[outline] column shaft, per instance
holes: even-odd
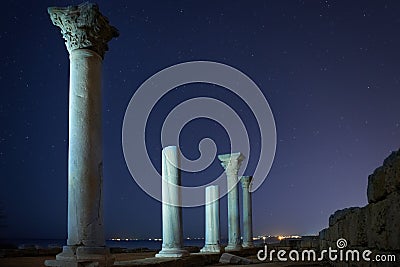
[[[252,177],[250,176],[242,176],[240,180],[242,185],[243,205],[242,209],[243,211],[243,247],[247,248],[255,246],[253,244],[252,216],[252,200],[251,195],[250,188]]]
[[[221,252],[220,243],[220,237],[219,214],[219,189],[218,185],[213,185],[215,186],[210,186],[206,187],[205,194],[206,198],[205,211],[205,246],[200,251],[206,253],[212,252],[210,253],[217,253]]]
[[[239,193],[237,184],[238,182],[238,173],[242,160],[243,162],[244,156],[240,153],[234,153],[232,154],[219,155],[218,158],[219,158],[227,176],[228,198],[228,244],[224,251],[234,251],[242,249],[240,236],[240,225],[239,202]]]
[[[235,250],[241,248],[240,229],[240,224],[239,201],[239,193],[237,183],[237,175],[231,173],[227,173],[227,183],[228,189],[231,188],[231,189],[228,193],[228,245],[226,250]]]
[[[179,187],[181,183],[179,155],[178,147],[174,146],[170,146],[163,149],[162,154],[162,201],[163,199],[162,208],[162,223],[163,239],[162,250],[155,257],[182,257],[189,254],[183,248],[183,234],[182,219],[181,196],[181,191]]]
[[[104,246],[105,242],[103,225],[102,202],[102,140],[101,117],[101,71],[102,59],[97,53],[87,49],[72,50],[70,56],[70,86],[69,119],[69,141],[68,164],[68,245]]]
[[[113,265],[114,257],[109,253],[109,249],[105,247],[102,204],[103,197],[102,192],[103,179],[102,172],[102,153],[101,96],[101,74],[102,60],[105,53],[108,49],[107,42],[118,35],[118,31],[108,23],[108,19],[101,14],[97,5],[86,2],[78,6],[60,7],[48,7],[48,12],[54,25],[60,27],[70,58],[69,119],[68,177],[68,233],[67,246],[63,246],[63,251],[56,255],[56,260],[46,260],[45,265],[50,266],[75,267],[80,266],[82,262],[86,262],[85,266],[94,266],[105,267]]]

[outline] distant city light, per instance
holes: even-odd
[[[293,239],[301,238],[301,236],[297,235],[279,235],[275,236],[269,235],[260,235],[258,236],[253,238],[254,241],[261,240],[265,243],[267,239],[271,238],[272,239],[277,239],[280,241],[284,239],[292,238]],[[119,237],[115,237],[108,240],[120,242],[139,241],[153,241],[162,242],[162,238],[147,238],[142,239],[134,238]],[[187,237],[184,239],[189,240],[203,240],[206,238],[202,237]]]

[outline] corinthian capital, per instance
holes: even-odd
[[[226,154],[222,155],[218,155],[218,157],[221,162],[221,164],[224,168],[226,173],[237,175],[242,162],[244,159],[245,158],[243,154],[239,152],[238,153]]]
[[[100,13],[98,6],[92,3],[87,2],[77,6],[61,7],[49,7],[48,12],[54,25],[61,28],[61,32],[66,43],[66,46],[69,52],[76,49],[80,49],[84,48],[92,50],[96,52],[103,58],[105,53],[108,49],[107,43],[114,37],[118,36],[118,30],[114,27],[110,25],[108,19]]]
[[[248,190],[250,188],[251,182],[253,178],[252,176],[241,176],[240,179],[241,184],[243,189],[247,189]]]

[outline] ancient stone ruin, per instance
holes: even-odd
[[[221,162],[221,165],[224,167],[227,178],[228,196],[228,244],[224,251],[238,251],[242,249],[241,240],[240,222],[239,205],[239,192],[237,183],[238,181],[238,172],[242,162],[244,159],[243,153],[238,153],[219,155],[218,157]]]
[[[329,227],[320,232],[320,244],[321,250],[330,246],[336,248],[336,242],[339,238],[343,238],[347,240],[347,248],[357,249],[361,250],[368,249],[374,252],[386,254],[390,253],[395,255],[400,253],[400,237],[399,233],[400,223],[400,149],[385,159],[383,165],[375,170],[368,178],[368,189],[367,193],[368,199],[368,204],[364,207],[354,207],[336,211],[329,219]]]
[[[54,25],[60,28],[70,57],[69,106],[68,186],[68,233],[67,246],[63,246],[63,252],[57,255],[55,260],[47,260],[45,264],[49,266],[59,266],[72,267],[81,266],[86,263],[97,262],[98,266],[112,266],[114,260],[105,244],[103,217],[103,199],[102,188],[103,180],[102,169],[103,165],[102,144],[101,95],[101,84],[102,62],[105,53],[108,49],[107,43],[114,37],[118,37],[118,31],[108,23],[108,19],[101,14],[97,5],[86,2],[78,6],[72,6],[64,8],[50,7],[48,12]]]
[[[250,248],[254,247],[253,241],[252,218],[252,202],[250,188],[251,188],[251,184],[253,177],[251,176],[241,176],[240,181],[240,182],[242,186],[242,197],[243,201],[242,208],[243,219],[242,217],[243,223],[243,242],[242,244],[243,248]]]
[[[163,237],[162,250],[155,257],[170,257],[177,258],[189,255],[188,251],[183,248],[183,225],[182,218],[181,195],[181,190],[179,186],[181,186],[180,155],[178,147],[174,146],[167,146],[162,151],[162,203],[162,231]]]
[[[48,12],[54,25],[60,28],[68,51],[70,60],[69,103],[68,190],[68,235],[67,244],[54,260],[46,260],[44,265],[63,267],[94,266],[105,267],[114,265],[114,259],[105,243],[103,216],[103,173],[101,99],[101,83],[102,61],[108,48],[107,43],[114,37],[118,37],[118,31],[108,23],[108,19],[101,14],[96,4],[84,3],[80,5],[63,8],[51,7]],[[183,229],[181,199],[180,153],[176,146],[164,147],[162,154],[162,211],[163,239],[162,250],[155,256],[159,258],[180,258],[190,255],[183,247]],[[244,157],[240,152],[218,156],[227,175],[228,193],[229,241],[226,250],[235,251],[242,250],[240,226],[238,172]],[[219,253],[223,251],[220,245],[218,186],[209,186],[205,192],[208,203],[206,207],[206,243],[202,253]],[[253,247],[251,194],[249,190],[251,185],[252,176],[243,176],[240,180],[243,189],[244,247],[249,248]]]
[[[205,207],[205,246],[201,250],[202,253],[219,253],[222,251],[220,241],[220,229],[219,206],[219,185],[212,185],[205,188],[205,198],[206,202]]]

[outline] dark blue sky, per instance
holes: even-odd
[[[144,238],[161,236],[161,204],[144,193],[132,179],[124,161],[121,142],[123,116],[129,102],[136,90],[147,78],[166,67],[183,62],[195,60],[210,60],[230,65],[244,72],[261,88],[273,111],[277,129],[277,149],[274,164],[265,182],[253,195],[254,234],[312,234],[327,226],[329,215],[338,209],[366,204],[367,177],[394,150],[400,148],[400,1],[271,1],[141,1],[98,1],[100,10],[120,32],[120,37],[111,41],[103,63],[104,179],[104,203],[106,235]],[[81,3],[77,1],[38,1],[34,3],[6,0],[2,6],[0,40],[2,52],[0,58],[0,200],[5,208],[7,228],[0,228],[1,236],[10,237],[47,238],[66,238],[67,191],[68,89],[69,59],[60,30],[52,24],[47,13],[47,6],[64,6]],[[243,117],[250,132],[257,133],[250,109],[240,106],[240,99],[212,85],[191,85],[175,89],[156,106],[146,141],[155,166],[160,164],[160,130],[162,121],[171,109],[181,101],[199,95],[199,87],[203,88],[201,95],[213,97],[230,104]],[[181,134],[181,149],[190,159],[198,156],[198,142],[205,137],[211,137],[216,141],[218,153],[226,152],[226,132],[212,121],[198,120],[186,125]],[[184,236],[204,236],[204,210],[200,208],[184,208]],[[226,197],[221,200],[221,217],[222,237],[226,236]],[[216,159],[210,169],[198,178],[207,180],[209,174],[223,171]],[[250,157],[256,160],[259,138],[251,134],[252,153]],[[189,176],[183,175],[184,183],[192,184]]]

